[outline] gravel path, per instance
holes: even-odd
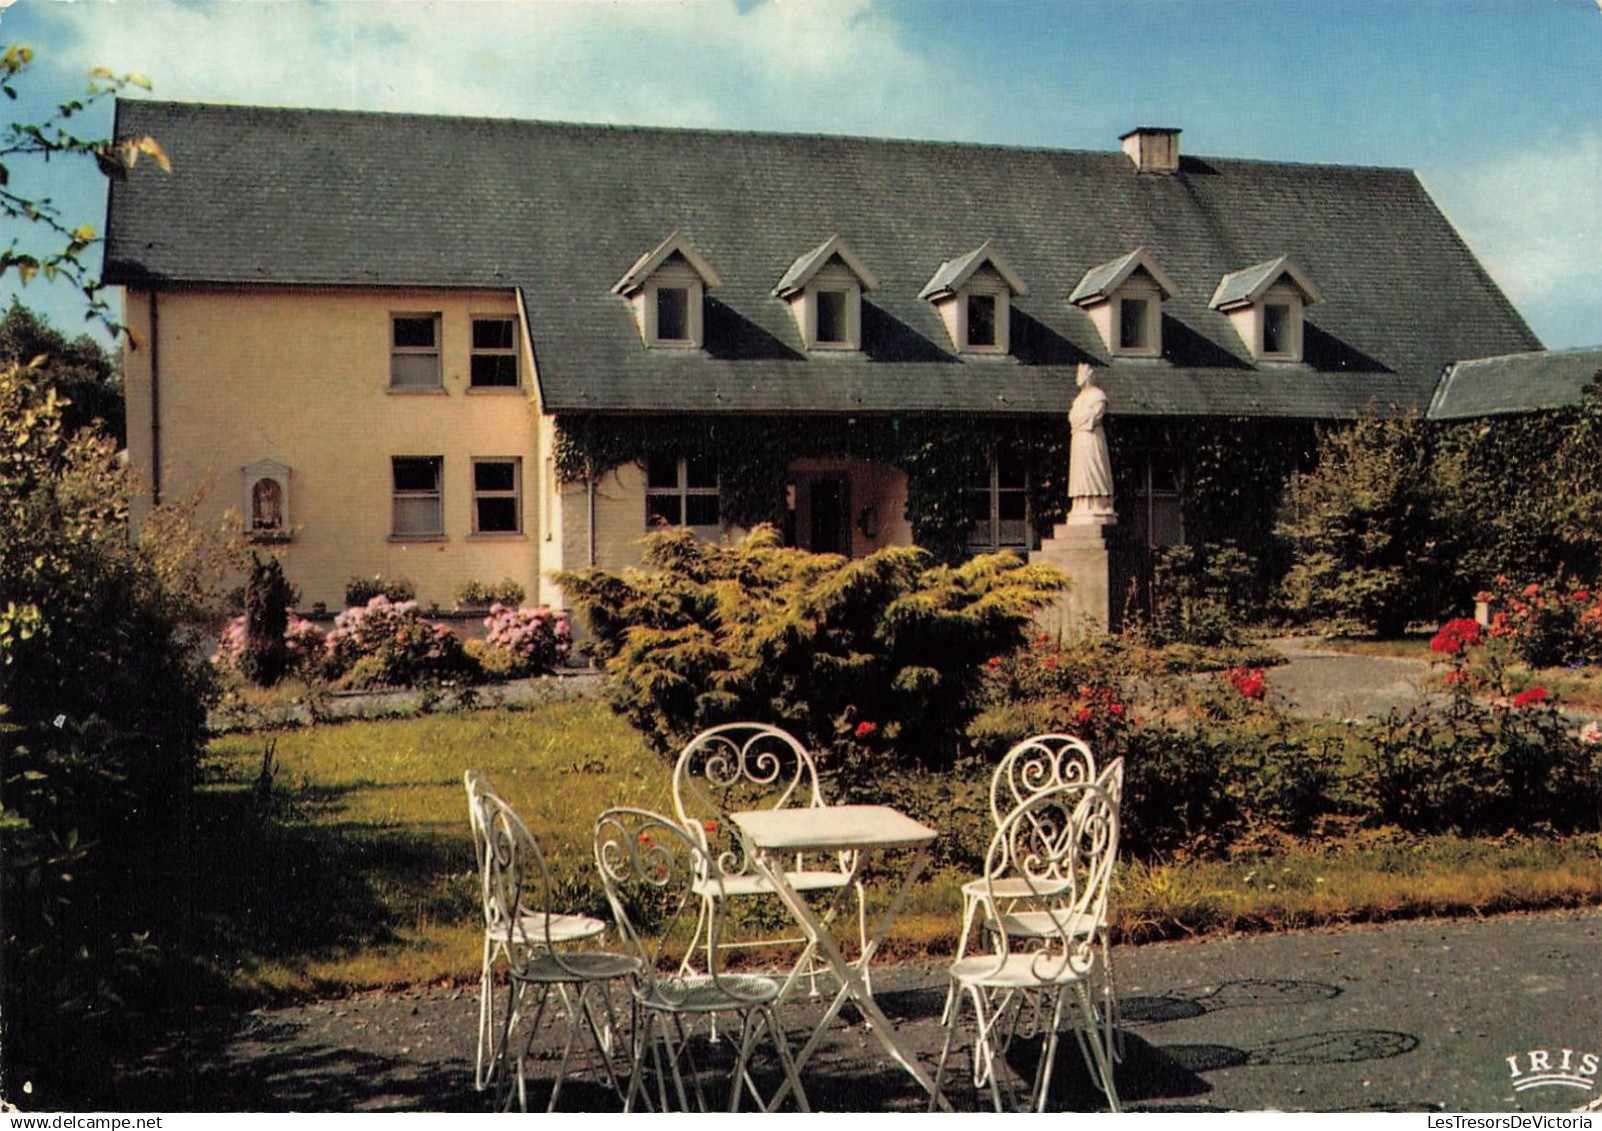
[[[1568,1110],[1596,1098],[1597,1091],[1554,1086],[1514,1093],[1506,1058],[1534,1048],[1602,1053],[1602,911],[1500,917],[1481,921],[1428,921],[1120,948],[1115,951],[1126,1038],[1119,1080],[1127,1105],[1136,1109],[1202,1111],[1263,1109],[1546,1112]],[[120,1110],[484,1111],[490,1101],[471,1087],[477,988],[440,987],[249,1012],[202,1011],[179,1018],[161,1048],[128,1067],[115,1088]],[[860,1024],[837,1025],[805,1075],[811,1100],[818,1110],[920,1110],[920,1093],[906,1076],[891,1068]],[[928,1064],[938,1049],[944,966],[926,963],[875,970],[879,1000]],[[1070,1042],[1054,1090],[1054,1105],[1094,1111],[1100,1103]],[[610,1094],[580,1085],[564,1096],[564,1107],[616,1108]],[[785,1013],[794,1035],[821,1007],[809,1004]],[[959,1109],[974,1104],[973,1092],[959,1086],[952,1095]]]

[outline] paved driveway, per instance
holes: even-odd
[[[1573,1050],[1576,1065],[1585,1052],[1602,1053],[1602,912],[1586,911],[1455,921],[1429,921],[1121,948],[1116,952],[1126,1036],[1119,1081],[1129,1107],[1154,1110],[1356,1110],[1546,1112],[1567,1110],[1596,1098],[1598,1091],[1554,1086],[1515,1093],[1507,1056],[1527,1066],[1530,1050]],[[160,1050],[131,1065],[103,1101],[120,1110],[485,1110],[488,1101],[471,1086],[476,997],[472,989],[444,987],[235,1014],[222,1010],[173,1018],[173,1034]],[[855,1025],[835,1028],[805,1076],[814,1107],[825,1110],[920,1110],[924,1101],[907,1077],[885,1064],[871,1035]],[[938,1049],[944,982],[940,963],[885,967],[874,976],[883,1004],[927,1062]],[[1100,1102],[1069,1042],[1054,1092],[1056,1107],[1095,1111]],[[610,1095],[578,1086],[570,1094],[575,1104],[607,1108]],[[788,1015],[795,1034],[818,1005]],[[959,1087],[952,1096],[959,1107],[974,1105],[972,1092]]]

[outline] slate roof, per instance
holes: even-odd
[[[175,166],[168,176],[142,163],[110,190],[104,277],[113,284],[288,284],[521,288],[526,303],[544,408],[560,412],[1062,413],[1074,397],[1077,362],[1097,362],[1113,413],[1340,417],[1374,404],[1423,408],[1443,368],[1457,359],[1540,349],[1540,344],[1409,171],[1185,157],[1176,176],[1139,175],[1123,152],[1076,152],[977,145],[132,101],[118,102],[117,134],[157,136]],[[1224,275],[1285,254],[1303,267],[1327,299],[1308,314],[1305,365],[1254,364],[1227,319],[1207,304]],[[677,229],[723,279],[705,307],[705,350],[646,350],[627,302],[610,290],[623,272]],[[863,303],[863,356],[807,357],[788,309],[771,290],[792,263],[837,233],[879,282]],[[1087,270],[1143,245],[1171,277],[1179,294],[1164,306],[1164,359],[1111,361],[1088,315],[1066,301]],[[1011,359],[963,360],[955,356],[937,310],[918,293],[943,262],[988,241],[1029,287],[1012,301]]]
[[[1430,420],[1455,420],[1532,412],[1578,404],[1587,385],[1602,377],[1602,347],[1558,351],[1526,353],[1464,361],[1453,365],[1442,378],[1426,414]]]

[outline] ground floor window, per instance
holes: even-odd
[[[392,536],[398,538],[443,538],[442,475],[443,457],[435,456],[392,457]]]
[[[661,453],[648,456],[646,463],[646,526],[688,526],[707,536],[715,536],[721,532],[717,467],[715,460],[705,456],[682,457]]]
[[[969,485],[967,500],[970,521],[968,547],[974,553],[993,552],[1005,549],[1029,550],[1032,546],[1032,526],[1029,501],[1029,483],[1027,469],[1022,459],[1009,452],[996,452],[991,455],[984,473]]]
[[[521,534],[521,460],[517,458],[480,458],[473,461],[473,533],[478,534]]]
[[[1182,508],[1184,484],[1184,468],[1177,456],[1151,453],[1136,469],[1135,487],[1126,514],[1120,505],[1120,520],[1128,523],[1136,543],[1155,548],[1184,544],[1184,528]]]

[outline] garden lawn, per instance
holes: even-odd
[[[193,959],[253,998],[477,978],[482,920],[461,774],[479,769],[531,825],[556,872],[558,902],[605,918],[605,904],[589,858],[593,820],[607,806],[625,804],[671,812],[670,767],[597,699],[229,736],[212,743],[194,808]],[[1331,843],[1275,841],[1272,848],[1221,860],[1123,861],[1115,908],[1121,934],[1135,941],[1209,932],[1602,903],[1602,837],[1479,840],[1356,833]],[[960,919],[963,856],[983,850],[987,781],[957,781],[939,774],[899,773],[882,778],[886,801],[954,832],[936,868],[914,892],[885,953],[903,957],[951,953]],[[263,778],[264,753],[271,748],[277,769]]]

